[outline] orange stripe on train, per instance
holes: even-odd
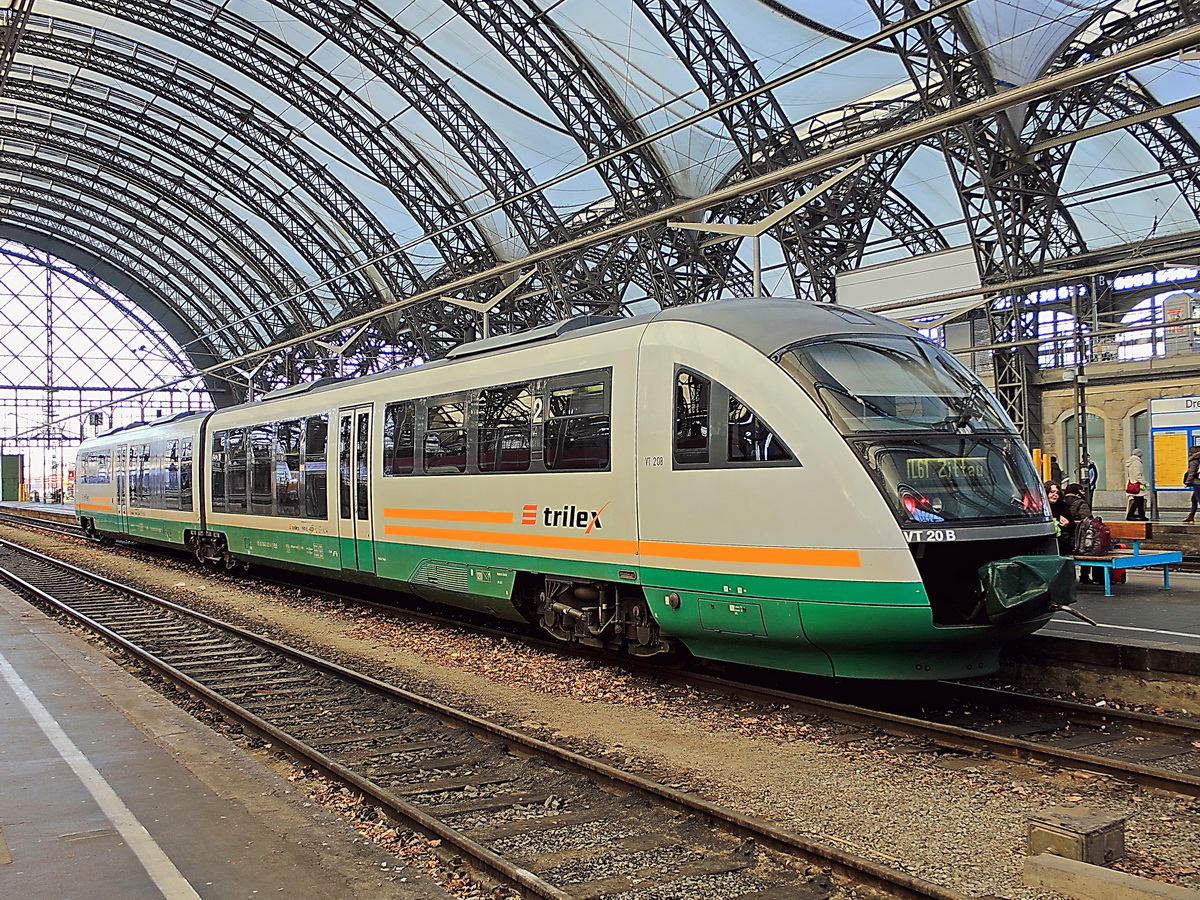
[[[448,529],[412,527],[388,524],[384,529],[386,534],[407,537],[414,537],[438,540],[566,550],[590,550],[596,552],[631,556],[636,554],[637,546],[635,541],[566,537]]]
[[[491,511],[411,509],[385,508],[382,515],[386,518],[455,522],[467,522],[485,524],[512,524],[514,516],[512,512]]]
[[[566,537],[395,525],[387,524],[384,529],[386,534],[399,537],[422,538],[434,540],[560,550],[587,550],[607,554],[704,561],[821,567],[861,568],[860,552],[853,550],[790,548],[760,548],[631,541],[584,537]]]

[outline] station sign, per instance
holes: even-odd
[[[1191,491],[1182,484],[1182,477],[1187,468],[1190,447],[1200,444],[1200,395],[1149,400],[1149,425],[1151,448],[1151,476],[1154,489],[1160,491]]]

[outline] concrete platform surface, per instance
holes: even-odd
[[[98,651],[8,591],[0,587],[0,860],[0,897],[24,900],[139,900],[162,897],[173,900],[287,897],[291,900],[350,898],[429,900],[449,896],[413,871],[395,867],[395,858],[362,840],[350,826],[298,795],[285,780],[131,676]]]
[[[1077,640],[1161,649],[1200,655],[1200,574],[1170,571],[1170,590],[1164,590],[1161,569],[1130,569],[1127,583],[1113,585],[1113,596],[1105,597],[1103,585],[1079,585],[1074,609],[1094,620],[1098,625],[1092,625],[1061,611],[1038,634],[1071,638]]]

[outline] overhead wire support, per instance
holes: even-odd
[[[978,117],[1027,103],[1115,73],[1173,55],[1182,49],[1200,44],[1200,25],[1193,25],[1139,45],[1085,63],[939,113],[883,133],[828,150],[795,163],[634,218],[600,231],[500,263],[485,271],[462,277],[304,335],[258,349],[196,373],[188,378],[217,373],[227,367],[287,349],[296,343],[313,340],[473,285],[479,281],[502,276],[595,244],[627,237],[643,229],[730,200],[745,193],[763,190],[782,182],[822,172],[894,146],[919,141]],[[995,292],[1005,291],[1006,284],[989,285]],[[374,259],[351,271],[347,275],[378,262]],[[187,380],[182,378],[158,387],[166,387]],[[486,210],[470,218],[476,218],[494,210]],[[317,289],[321,285],[312,285],[306,291]],[[879,40],[877,34],[866,43]]]

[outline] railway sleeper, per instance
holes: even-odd
[[[632,585],[598,581],[569,581],[548,576],[540,579],[529,575],[524,582],[537,586],[532,598],[526,593],[526,615],[558,640],[613,652],[624,651],[635,657],[648,657],[675,652],[678,648],[673,640],[662,635],[640,588]]]

